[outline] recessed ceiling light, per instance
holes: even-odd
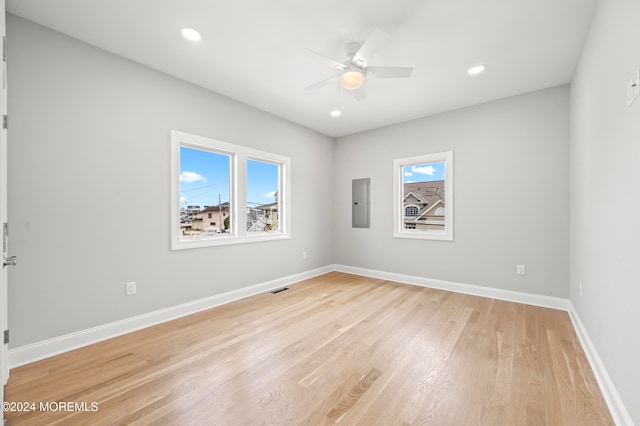
[[[335,110],[330,111],[330,115],[333,117],[340,117],[341,115],[341,110],[337,109],[333,109]]]
[[[477,65],[473,66],[467,70],[467,73],[470,75],[474,75],[482,73],[484,70],[485,72],[486,66],[481,64],[479,65]]]
[[[197,31],[193,29],[189,28],[183,28],[181,31],[182,36],[188,40],[196,42],[201,40],[201,34]]]

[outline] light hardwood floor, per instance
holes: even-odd
[[[6,389],[6,401],[36,403],[34,412],[5,412],[9,425],[100,424],[216,425],[304,424],[385,425],[610,425],[614,424],[566,312],[425,288],[334,272],[289,286],[289,290],[277,294],[265,293],[14,369]],[[40,402],[72,402],[71,407],[90,411],[62,412],[59,405],[51,404],[52,411],[40,411]]]

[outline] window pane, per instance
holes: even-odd
[[[182,239],[198,239],[218,236],[231,231],[230,217],[231,211],[229,200],[230,186],[230,165],[231,157],[228,155],[210,151],[181,146],[180,151],[180,234]]]
[[[270,232],[280,230],[279,214],[280,210],[280,203],[278,198],[280,185],[279,179],[280,173],[280,167],[278,164],[270,163],[254,160],[247,160],[247,193],[246,220],[247,232],[253,233],[260,232]]]
[[[434,162],[409,165],[403,166],[402,170],[403,180],[403,229],[419,231],[445,231],[445,213],[446,209],[445,190],[445,162]]]

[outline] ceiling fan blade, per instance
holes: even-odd
[[[336,69],[342,70],[347,68],[347,66],[335,60],[317,52],[304,48],[300,53],[305,56],[317,61],[321,62],[327,65]]]
[[[311,91],[332,83],[333,82],[338,80],[339,78],[339,74],[330,77],[326,79],[322,80],[307,87],[304,89]]]
[[[378,51],[386,41],[388,37],[388,34],[381,30],[376,28],[373,32],[356,53],[353,58],[353,62],[363,67],[367,65],[367,61],[372,57],[374,53]]]
[[[354,96],[357,101],[361,101],[365,99],[366,99],[366,94],[365,85],[361,85],[358,89],[353,90]]]
[[[414,68],[408,67],[399,67],[377,66],[371,66],[366,68],[367,75],[374,78],[406,78],[410,76]]]

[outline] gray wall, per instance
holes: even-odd
[[[638,302],[640,295],[637,270],[640,234],[640,204],[638,200],[640,183],[640,97],[630,109],[626,103],[626,84],[634,72],[640,68],[640,52],[636,45],[640,37],[640,2],[628,0],[600,0],[597,6],[571,88],[571,165],[570,182],[571,194],[570,213],[571,227],[570,286],[571,300],[580,316],[604,364],[635,423],[640,425],[640,400],[638,396],[640,348]],[[583,296],[579,294],[579,283],[583,284]]]
[[[9,14],[8,23],[10,140],[9,153],[9,219],[11,223],[11,252],[19,257],[19,267],[10,270],[9,315],[12,348],[326,265],[332,262],[330,233],[322,230],[328,213],[320,207],[332,205],[331,182],[333,139],[95,48]],[[171,252],[168,232],[170,209],[170,128],[290,156],[292,167],[292,238],[287,240]],[[137,281],[138,294],[130,298],[123,295],[126,281]],[[308,260],[302,260],[303,249],[309,253]]]
[[[334,231],[334,259],[336,263],[384,271],[559,297],[568,297],[568,194],[569,88],[565,85],[337,139],[334,155],[335,180]],[[392,163],[395,158],[454,150],[455,221],[453,242],[395,239],[392,235]],[[351,229],[351,179],[371,177],[371,229]],[[526,276],[516,276],[516,264],[525,264]]]

